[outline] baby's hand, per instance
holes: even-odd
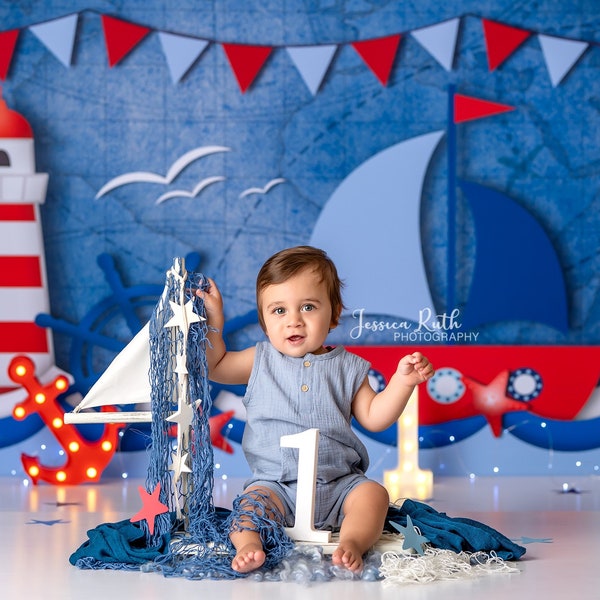
[[[404,356],[398,364],[397,370],[396,372],[410,379],[410,383],[415,385],[423,382],[431,378],[435,371],[433,366],[426,357],[419,352],[414,352],[414,353]]]
[[[203,290],[199,288],[195,292],[198,297],[203,299],[206,311],[210,324],[219,328],[223,326],[218,324],[223,320],[223,302],[222,297],[218,288],[213,280],[207,277],[208,285],[207,289]]]

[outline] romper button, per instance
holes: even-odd
[[[309,360],[305,360],[307,361],[304,361],[303,365],[306,367],[310,367],[311,366],[311,362]]]
[[[309,388],[309,386],[305,384],[304,383],[301,387],[301,389],[303,392],[307,392]]]

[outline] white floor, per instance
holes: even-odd
[[[70,565],[67,558],[87,539],[86,531],[100,524],[129,518],[139,510],[138,481],[122,480],[76,487],[28,486],[15,478],[0,478],[0,599],[27,598],[32,600],[71,599],[158,599],[205,598],[250,600],[268,597],[295,600],[337,596],[345,600],[368,599],[445,600],[472,598],[513,600],[539,598],[590,600],[600,598],[600,478],[579,479],[575,484],[558,478],[458,478],[436,479],[433,499],[427,503],[450,516],[470,517],[491,526],[510,538],[521,542],[528,549],[525,557],[514,564],[520,572],[486,575],[475,579],[417,584],[389,585],[384,582],[334,581],[312,584],[257,582],[245,579],[232,581],[192,581],[181,578],[165,578],[155,573],[80,570]],[[215,489],[215,505],[228,507],[232,497],[239,492],[239,481],[218,484]]]

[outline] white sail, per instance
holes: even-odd
[[[326,203],[316,224],[310,243],[327,251],[337,266],[340,276],[345,281],[344,298],[349,313],[362,308],[368,313],[393,316],[418,321],[420,310],[429,309],[435,314],[423,262],[419,219],[423,184],[431,158],[444,132],[437,131],[400,142],[376,154],[360,165],[345,178]]]
[[[115,358],[72,413],[65,413],[65,423],[84,422],[91,422],[97,419],[95,415],[103,417],[102,422],[114,415],[114,422],[129,422],[135,418],[128,413],[80,413],[86,409],[112,405],[149,403],[151,390],[149,379],[150,358],[149,347],[149,324],[146,324],[131,341]],[[141,411],[134,413],[136,421],[151,421],[148,413]]]

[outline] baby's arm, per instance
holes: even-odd
[[[434,373],[433,365],[419,351],[405,356],[399,361],[396,371],[389,381],[385,389],[378,393],[372,389],[366,377],[353,400],[352,409],[353,415],[362,426],[371,431],[381,431],[395,423],[403,411],[416,385],[429,379]]]
[[[206,352],[209,375],[209,379],[216,382],[233,385],[248,383],[254,360],[255,347],[251,347],[241,351],[227,351],[223,336],[224,317],[222,297],[218,288],[212,279],[208,278],[209,288],[205,291],[197,290],[196,294],[204,300],[208,327]]]

